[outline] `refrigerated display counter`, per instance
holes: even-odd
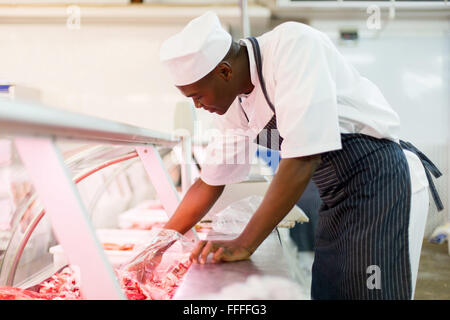
[[[161,223],[161,212],[169,218],[175,210],[182,196],[181,181],[186,160],[178,164],[173,150],[190,148],[183,137],[176,136],[52,108],[32,103],[0,99],[0,186],[1,215],[0,226],[0,287],[16,288],[37,291],[45,283],[50,286],[49,279],[56,281],[55,274],[64,270],[67,277],[78,285],[83,299],[136,299],[128,290],[124,295],[123,281],[118,281],[116,269],[121,263],[135,254],[134,247],[143,246],[151,233],[153,217]],[[186,271],[178,288],[170,297],[176,299],[192,299],[214,293],[231,284],[244,281],[251,275],[275,275],[289,279],[289,271],[284,258],[279,237],[275,230],[248,261],[232,263],[193,265]],[[144,217],[143,211],[150,214],[150,225],[145,227],[129,224],[133,217]],[[184,236],[192,242],[198,241],[199,235],[194,228]],[[219,237],[223,239],[228,236],[211,233],[199,237],[213,239]],[[67,276],[67,266],[77,271]],[[65,298],[81,298],[77,295]],[[145,295],[139,298],[153,298]]]

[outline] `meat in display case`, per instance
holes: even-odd
[[[172,245],[159,266],[159,276],[139,282],[132,271],[123,268],[157,236],[163,231],[161,227],[174,211],[180,199],[180,165],[173,156],[174,148],[182,148],[184,139],[144,129],[19,101],[1,100],[0,105],[0,246],[0,299],[171,299],[189,265],[189,246],[198,238],[194,229],[184,236],[177,234],[176,244]]]

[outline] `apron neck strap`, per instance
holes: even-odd
[[[252,45],[253,49],[254,56],[255,62],[257,68],[257,72],[260,84],[264,95],[267,102],[269,106],[275,114],[275,109],[268,96],[266,88],[264,79],[262,73],[262,60],[260,48],[258,42],[255,37],[248,37],[247,40],[249,40]]]

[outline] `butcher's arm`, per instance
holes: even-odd
[[[199,178],[188,190],[175,212],[163,228],[175,230],[183,234],[189,230],[198,222],[202,219],[215,203],[222,193],[225,186],[216,186],[208,185]]]
[[[242,260],[248,258],[288,213],[296,203],[304,191],[316,168],[320,161],[320,155],[316,155],[298,158],[292,158],[282,159],[280,163],[277,171],[269,187],[261,204],[255,212],[245,228],[238,237],[232,240],[222,241],[200,241],[191,254],[191,259],[198,262],[200,256],[200,262],[205,263],[209,253],[213,253],[213,262]]]
[[[261,204],[239,237],[239,242],[251,252],[255,251],[257,248],[294,206],[304,191],[320,161],[320,156],[312,156],[308,157],[283,159],[280,163],[277,173],[271,183]]]

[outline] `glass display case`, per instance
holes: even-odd
[[[144,129],[71,113],[34,104],[3,99],[0,103],[0,186],[0,285],[26,289],[32,287],[48,278],[65,265],[55,263],[54,247],[64,247],[70,262],[80,265],[83,278],[96,277],[108,274],[104,281],[110,282],[110,288],[119,288],[98,240],[98,231],[120,229],[118,215],[151,201],[169,216],[175,209],[181,196],[182,165],[177,160],[183,153],[183,138],[170,136]],[[108,294],[106,285],[103,293],[98,290],[84,288],[87,298],[124,298],[118,289],[115,294]],[[82,261],[95,260],[95,254],[99,263],[93,271]],[[195,238],[196,234],[193,229],[188,235]],[[90,245],[94,250],[88,251]]]

